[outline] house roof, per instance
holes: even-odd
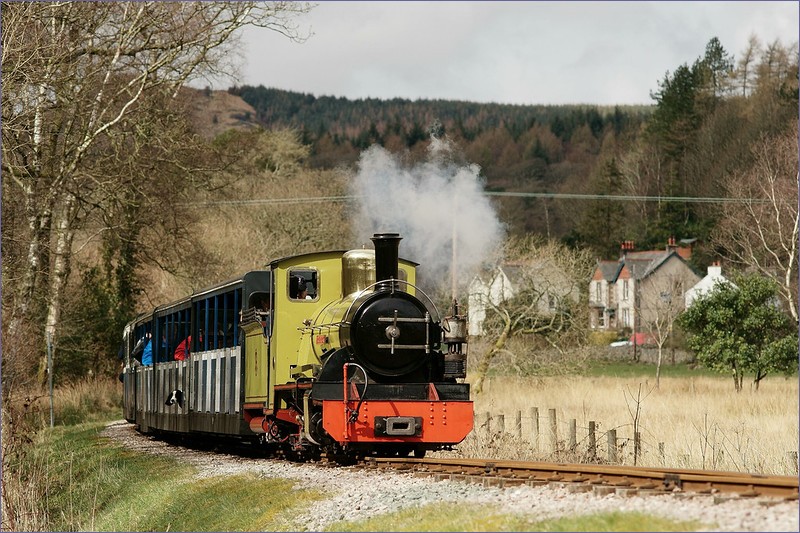
[[[640,256],[626,257],[624,260],[625,265],[629,268],[631,275],[634,279],[641,279],[647,276],[654,271],[670,257],[677,254],[673,252],[642,252]]]
[[[499,266],[498,270],[504,273],[511,283],[515,284],[538,274],[551,274],[559,270],[556,264],[547,260],[538,260],[524,263],[516,262],[506,262]]]
[[[617,261],[598,261],[598,269],[606,281],[613,283],[617,281],[624,268],[627,271],[632,279],[640,280],[648,276],[655,271],[663,264],[673,256],[675,256],[685,263],[685,259],[675,250],[666,251],[662,250],[649,251],[629,252]]]
[[[623,266],[623,263],[619,261],[599,261],[598,268],[602,276],[606,281],[613,282],[616,280]]]

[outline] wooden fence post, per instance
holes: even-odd
[[[658,450],[661,467],[665,465],[665,449],[664,442],[659,442],[658,445]]]
[[[638,464],[638,459],[640,455],[641,451],[641,435],[638,431],[634,433],[634,466]]]
[[[497,418],[497,422],[498,428],[497,430],[498,434],[502,435],[505,431],[505,429],[504,414],[499,414],[495,417]]]
[[[596,435],[595,433],[596,429],[596,425],[595,421],[589,421],[588,446],[588,454],[593,461],[596,457]]]
[[[576,436],[577,428],[577,423],[576,419],[571,419],[569,426],[569,450],[572,454],[576,451],[577,445],[577,434]]]
[[[539,451],[539,412],[538,407],[533,407],[530,409],[532,424],[531,435],[533,446],[534,451],[537,452]]]
[[[550,435],[551,452],[558,452],[557,422],[556,413],[556,409],[549,409],[548,412]]]
[[[611,463],[617,463],[617,438],[615,429],[610,429],[607,434],[607,445],[608,461]]]
[[[492,434],[491,429],[491,416],[490,412],[486,411],[484,415],[484,420],[485,420],[484,424],[487,437],[491,439]]]
[[[515,429],[515,433],[517,438],[521,439],[522,437],[522,414],[520,410],[516,410]]]
[[[789,464],[789,468],[790,468],[789,472],[794,474],[798,474],[799,467],[798,462],[799,458],[798,455],[798,451],[791,451],[787,453],[787,457]]]

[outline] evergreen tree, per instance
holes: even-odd
[[[584,246],[590,247],[601,257],[613,257],[618,251],[620,242],[625,236],[626,221],[623,207],[620,202],[609,200],[596,200],[587,205],[582,218],[578,225],[578,238]],[[622,176],[614,157],[603,164],[602,169],[592,183],[590,193],[606,196],[623,195],[623,189]]]
[[[753,374],[756,389],[762,379],[772,372],[792,373],[798,370],[798,349],[797,324],[777,304],[777,287],[774,281],[757,275],[749,275],[736,278],[736,285],[726,284],[717,284],[712,292],[695,301],[679,318],[679,324],[688,334],[688,346],[697,353],[698,360],[710,368],[727,373],[732,373],[736,390],[741,391],[743,376],[747,373]]]

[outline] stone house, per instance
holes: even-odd
[[[667,305],[680,310],[685,308],[684,299],[686,290],[698,283],[700,277],[687,262],[691,257],[693,240],[682,240],[678,245],[674,238],[670,238],[665,250],[635,251],[633,241],[622,242],[620,259],[613,261],[599,261],[589,285],[590,327],[595,330],[618,331],[627,328],[634,332],[640,331],[643,323],[653,320]]]

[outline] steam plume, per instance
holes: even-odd
[[[358,172],[352,183],[353,194],[361,198],[355,226],[359,243],[366,242],[374,232],[399,232],[403,238],[399,255],[421,263],[418,275],[430,282],[450,284],[454,235],[456,245],[455,256],[459,286],[467,283],[483,261],[487,261],[502,239],[502,227],[487,197],[483,195],[480,168],[473,164],[460,165],[453,162],[451,156],[452,147],[448,142],[432,137],[426,161],[412,165],[404,165],[399,157],[376,145],[362,152],[358,166]]]

